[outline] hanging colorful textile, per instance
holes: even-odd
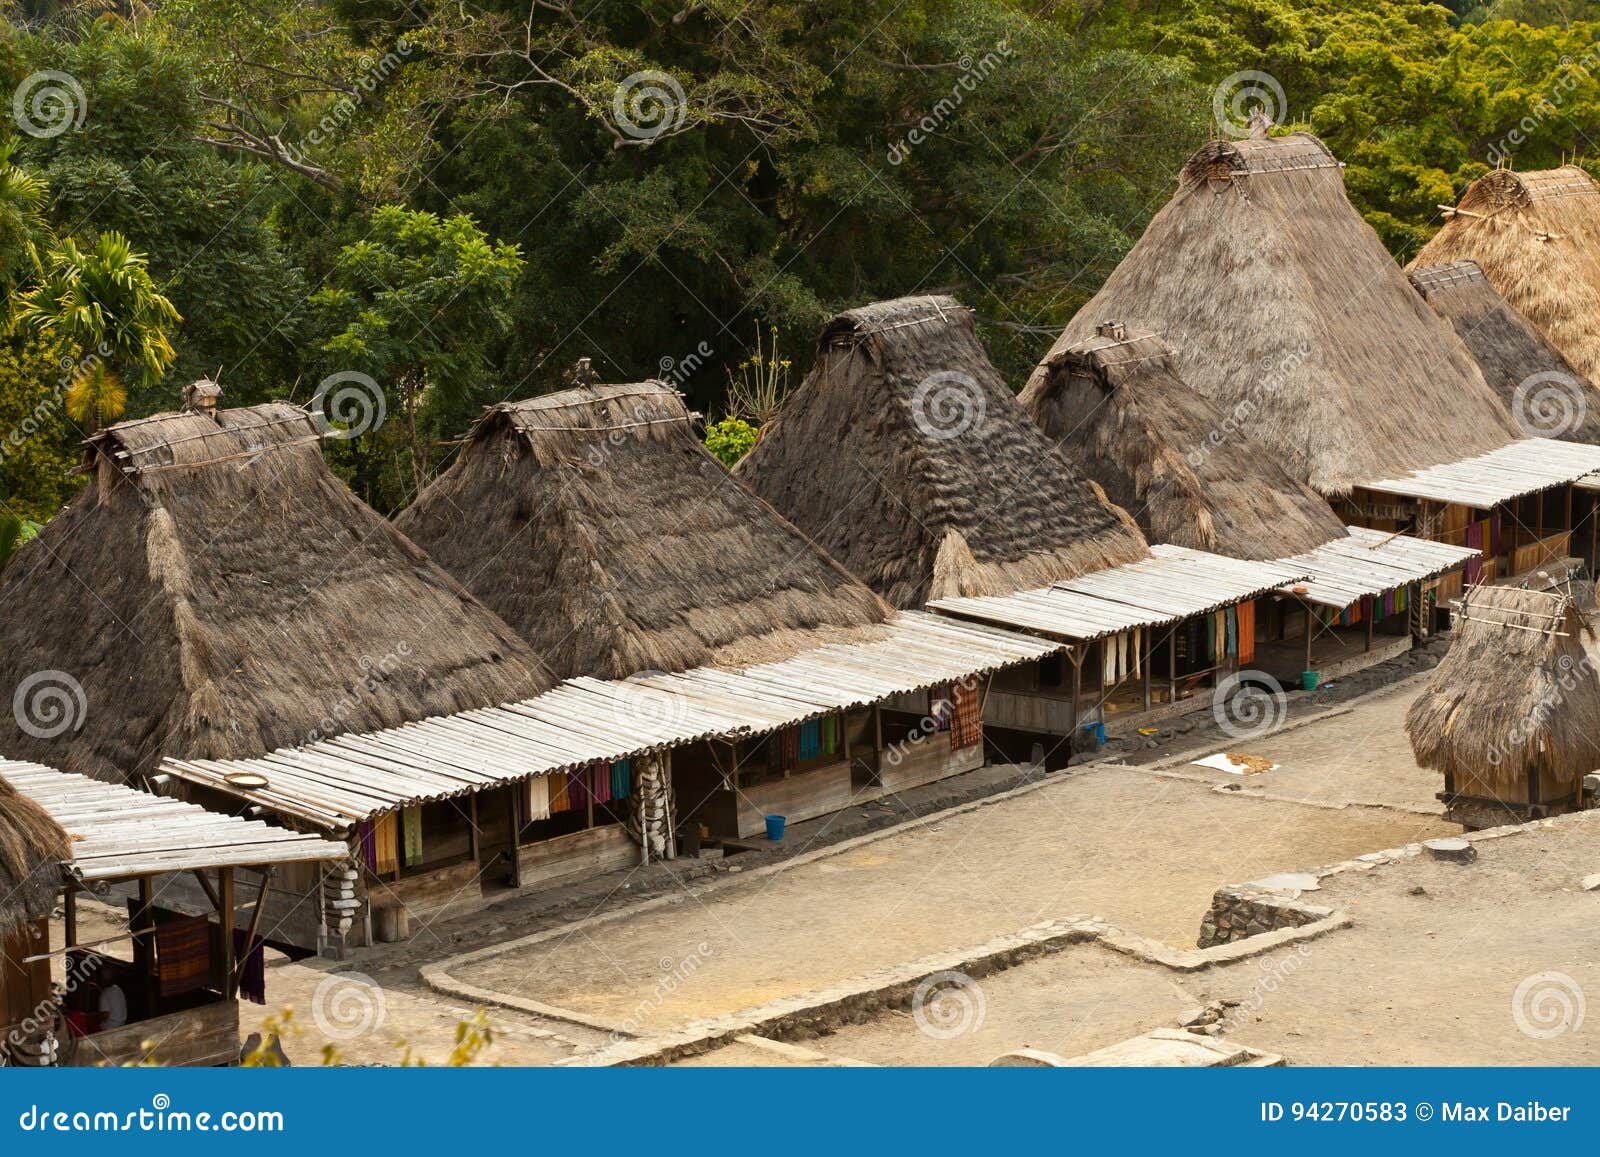
[[[422,807],[416,806],[402,809],[401,818],[403,833],[403,861],[405,866],[412,867],[421,864],[423,857],[422,834]]]
[[[567,796],[569,810],[586,810],[589,804],[590,796],[588,789],[587,768],[582,767],[568,773]]]
[[[1238,653],[1240,664],[1251,664],[1255,658],[1255,601],[1240,603],[1237,609],[1237,615],[1239,646]]]
[[[526,809],[526,822],[530,823],[549,819],[551,812],[550,794],[551,782],[549,775],[533,776],[527,782]]]
[[[949,731],[951,727],[952,703],[952,691],[950,685],[940,684],[930,689],[929,694],[930,705],[929,716],[933,721],[935,733]]]
[[[157,925],[155,937],[158,992],[164,997],[179,995],[205,988],[210,982],[210,922],[204,917],[174,916]]]
[[[376,861],[375,824],[371,821],[363,821],[358,828],[358,837],[361,860],[368,869],[376,871]]]
[[[821,754],[826,755],[834,755],[838,749],[838,736],[840,717],[836,715],[829,715],[820,721],[821,727]]]
[[[399,842],[396,812],[390,811],[379,816],[373,821],[374,869],[380,875],[393,874],[400,867],[399,854]]]
[[[549,809],[552,814],[564,812],[570,809],[570,803],[568,797],[568,786],[569,778],[565,772],[555,772],[549,776]]]
[[[803,721],[799,726],[798,745],[798,759],[802,761],[816,758],[820,755],[821,741],[820,720],[814,720]]]
[[[1468,548],[1483,550],[1484,544],[1483,523],[1472,523],[1467,526],[1465,543]],[[1483,568],[1483,561],[1481,557],[1475,557],[1468,560],[1465,567],[1465,581],[1470,585],[1478,583],[1481,579]]]
[[[795,768],[798,762],[799,740],[799,727],[786,727],[777,732],[771,739],[776,748],[776,765],[780,771],[787,773]]]
[[[611,764],[611,794],[614,800],[620,800],[629,798],[631,794],[631,763],[627,759]]]
[[[953,700],[952,709],[951,745],[953,749],[963,749],[979,745],[982,740],[981,717],[981,698],[977,683],[964,681],[953,684],[951,689]]]

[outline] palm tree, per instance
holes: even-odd
[[[43,281],[22,296],[16,320],[36,333],[101,355],[114,369],[129,369],[138,381],[148,383],[158,379],[176,357],[168,333],[182,320],[170,301],[160,293],[149,272],[147,258],[134,250],[119,232],[102,232],[88,249],[81,249],[72,238],[62,238],[46,257]]]
[[[17,141],[0,142],[0,290],[8,299],[22,285],[32,281],[42,273],[39,250],[48,243],[50,232],[44,213],[48,192],[44,181],[11,162]]]
[[[126,409],[127,399],[126,388],[114,370],[102,360],[96,359],[76,375],[66,393],[65,406],[69,416],[79,425],[85,435],[93,434],[103,426],[116,421]]]

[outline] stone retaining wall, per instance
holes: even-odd
[[[1203,919],[1196,946],[1202,949],[1233,942],[1280,929],[1302,927],[1333,915],[1333,909],[1301,902],[1293,891],[1243,885],[1230,885],[1216,890],[1210,908]]]

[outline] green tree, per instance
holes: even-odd
[[[181,318],[149,274],[147,258],[133,249],[121,234],[111,231],[100,234],[89,248],[83,250],[71,237],[60,240],[47,257],[41,283],[21,296],[16,318],[22,327],[87,356],[105,358],[116,372],[143,384],[158,380],[175,358],[169,335]],[[92,366],[77,376],[83,381]],[[102,397],[110,394],[101,384]]]
[[[77,462],[76,444],[79,434],[65,413],[64,394],[70,383],[74,361],[58,344],[20,333],[0,341],[0,515],[10,515],[20,523],[48,521],[76,488],[71,473]]]
[[[385,410],[402,416],[410,487],[419,488],[427,478],[432,448],[443,421],[459,421],[465,409],[488,396],[486,345],[511,328],[510,294],[525,264],[516,245],[492,242],[469,216],[444,216],[387,205],[371,213],[368,237],[341,249],[327,286],[313,298],[327,335],[320,344],[326,366],[336,372],[364,373],[383,385]],[[390,493],[383,505],[394,506],[397,496]]]
[[[199,141],[206,129],[196,61],[151,12],[136,25],[106,17],[86,26],[75,23],[39,34],[9,33],[12,74],[53,68],[72,76],[83,93],[82,125],[41,139],[19,134],[17,158],[42,176],[50,191],[49,218],[57,233],[85,239],[114,229],[148,256],[150,271],[185,321],[169,335],[176,357],[158,381],[131,382],[130,412],[139,415],[177,407],[180,384],[201,376],[218,376],[233,404],[282,396],[304,369],[305,274],[290,251],[280,219],[308,218],[310,230],[327,230],[338,214],[314,195],[304,200],[288,187],[292,179],[268,167],[236,160]]]
[[[14,140],[0,142],[0,290],[9,302],[13,294],[42,273],[40,251],[49,243],[50,229],[44,213],[49,193],[43,180],[13,162],[18,143]]]

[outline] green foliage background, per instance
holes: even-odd
[[[590,3],[428,0],[157,0],[136,4],[0,3],[0,96],[43,69],[71,75],[85,97],[82,124],[53,136],[33,136],[8,115],[0,123],[16,162],[47,185],[49,228],[84,244],[112,228],[127,235],[181,315],[171,370],[131,393],[130,417],[176,406],[183,382],[216,374],[233,405],[283,396],[306,402],[329,372],[359,369],[381,380],[391,414],[417,417],[414,437],[392,429],[335,449],[335,465],[365,497],[389,511],[403,504],[481,404],[564,386],[577,359],[589,357],[600,380],[630,380],[685,366],[673,379],[700,409],[722,416],[726,381],[758,327],[777,327],[803,375],[814,327],[839,308],[910,292],[951,292],[975,308],[991,357],[1016,381],[1124,253],[1169,194],[1184,156],[1214,132],[1213,90],[1241,69],[1269,73],[1285,92],[1278,121],[1318,131],[1345,163],[1350,197],[1400,259],[1424,241],[1464,184],[1503,156],[1522,169],[1586,158],[1600,127],[1600,5],[1590,0],[1348,0],[594,0]],[[0,508],[40,516],[60,506],[77,434],[64,419],[0,465]],[[0,421],[12,422],[58,386],[47,353],[0,338]],[[456,229],[456,242],[403,255],[395,249],[397,219]],[[650,118],[649,90],[681,92],[659,135],[639,138],[619,116]]]

